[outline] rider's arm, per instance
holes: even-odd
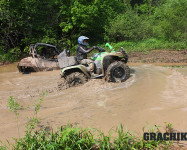
[[[82,47],[81,48],[80,46],[79,51],[86,54],[90,52],[95,49],[95,47],[91,47],[93,48],[86,49]]]

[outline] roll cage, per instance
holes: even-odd
[[[61,54],[60,53],[57,48],[56,46],[44,43],[37,43],[35,44],[31,44],[29,48],[30,52],[29,53],[33,58],[38,57],[39,57],[38,53],[37,52],[37,47],[40,46],[44,46],[52,48],[54,48],[54,54],[59,55],[57,54]],[[48,53],[46,49],[42,52],[46,54],[47,53]]]

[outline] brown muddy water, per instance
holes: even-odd
[[[14,113],[9,111],[7,108],[7,103],[10,95],[11,96],[15,97],[19,103],[25,107],[29,105],[30,107],[19,112],[20,114],[18,123],[21,137],[24,137],[25,126],[28,121],[28,117],[33,115],[33,104],[38,99],[40,94],[47,90],[49,95],[45,96],[39,114],[41,125],[52,127],[54,129],[68,123],[78,124],[83,127],[89,127],[101,129],[106,133],[111,129],[115,129],[121,122],[128,130],[136,131],[138,133],[142,133],[143,126],[147,126],[147,122],[151,126],[155,125],[164,126],[164,122],[172,123],[175,129],[179,131],[187,132],[187,121],[186,117],[187,109],[187,67],[175,68],[171,68],[156,66],[149,64],[140,64],[136,65],[130,64],[131,72],[131,76],[125,83],[108,83],[101,79],[94,79],[81,86],[59,91],[57,87],[57,83],[60,77],[59,75],[60,71],[41,72],[28,74],[22,74],[15,70],[7,71],[0,71],[0,140],[4,141],[7,139],[11,141],[13,137],[18,137],[17,124]]]

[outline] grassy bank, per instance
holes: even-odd
[[[114,130],[107,135],[106,135],[101,131],[97,129],[93,129],[87,128],[88,129],[83,129],[79,127],[74,127],[70,125],[67,125],[54,132],[53,131],[49,132],[48,132],[44,129],[36,132],[36,131],[32,133],[27,131],[25,137],[20,139],[16,139],[16,143],[13,145],[9,145],[9,147],[14,147],[12,148],[16,150],[21,149],[21,150],[34,149],[49,149],[47,150],[54,149],[81,149],[79,150],[86,149],[152,149],[161,148],[168,149],[172,144],[171,142],[161,141],[144,141],[143,138],[139,138],[133,135],[131,132],[124,130],[122,125],[120,123],[120,126],[115,130]],[[148,132],[156,132],[158,128],[155,126]],[[2,146],[0,149],[4,149],[8,148],[6,146]]]
[[[124,47],[128,52],[147,52],[151,50],[157,49],[174,50],[180,51],[181,50],[187,49],[187,44],[185,42],[181,42],[169,41],[158,39],[152,38],[150,39],[138,41],[124,41],[117,43],[111,43],[111,44],[116,50],[120,48],[120,47]]]

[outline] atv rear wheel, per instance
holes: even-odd
[[[80,72],[75,72],[71,73],[65,77],[66,83],[69,87],[76,86],[86,83],[88,80],[87,76]]]
[[[126,64],[120,61],[117,61],[112,63],[108,66],[106,73],[106,80],[110,82],[122,82],[126,80],[130,77],[130,69],[129,67],[125,65]]]

